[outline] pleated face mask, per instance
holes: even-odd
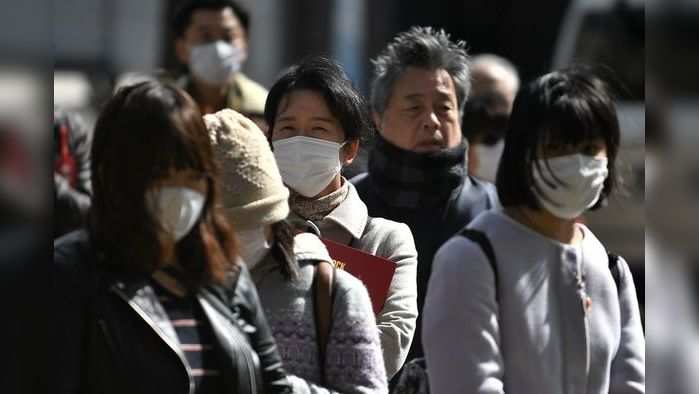
[[[280,140],[273,141],[274,153],[276,161],[285,184],[298,193],[309,198],[316,196],[329,185],[333,178],[341,171],[340,150],[343,145],[335,142],[303,136],[297,136]]]
[[[604,187],[604,183],[608,175],[607,158],[598,158],[581,154],[574,154],[537,161],[534,165],[533,173],[536,184],[543,194],[536,192],[540,204],[555,216],[564,219],[574,219],[596,204]]]
[[[192,47],[190,54],[190,70],[196,77],[212,85],[219,85],[227,82],[241,67],[244,54],[243,50],[229,43],[220,40],[218,41]]]
[[[162,187],[148,192],[146,196],[147,205],[153,214],[159,221],[162,228],[173,237],[176,242],[180,240],[189,233],[198,220],[204,207],[205,199],[205,195],[195,190],[184,187]]]
[[[239,243],[240,249],[240,254],[249,269],[253,269],[267,254],[271,248],[271,244],[267,239],[265,235],[264,227],[248,230],[237,230],[236,233]]]

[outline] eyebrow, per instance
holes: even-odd
[[[410,94],[403,96],[404,99],[411,100],[416,100],[421,98],[424,97],[424,94],[418,93],[414,93]]]
[[[335,122],[335,120],[331,118],[323,117],[311,117],[311,120],[320,121],[321,121],[334,124]]]
[[[277,119],[277,123],[278,122],[290,121],[295,119],[295,117],[290,115],[285,115],[287,116],[282,116]]]
[[[317,117],[311,117],[311,119],[309,120],[316,121],[321,121],[334,124],[335,120],[334,119],[320,116],[315,116]],[[276,120],[278,121],[276,122],[292,121],[296,119],[296,117],[291,115],[287,115],[286,116],[282,116]]]

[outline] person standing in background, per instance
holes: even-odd
[[[513,103],[520,86],[520,78],[516,67],[508,60],[503,57],[492,54],[480,54],[473,57],[471,64],[472,86],[471,96],[479,96],[491,92],[495,93],[505,101],[507,107],[506,112],[511,113]]]
[[[263,116],[267,90],[240,71],[248,56],[248,37],[250,26],[250,16],[244,8],[232,0],[187,0],[175,12],[172,25],[175,37],[175,54],[180,63],[186,66],[187,72],[177,80],[177,85],[189,93],[198,104],[203,114],[213,113],[225,108],[230,108],[252,119],[266,132]]]
[[[515,97],[520,85],[520,81],[517,69],[510,61],[500,56],[492,54],[481,54],[473,57],[471,66],[472,78],[472,92],[464,110],[462,125],[464,136],[469,141],[468,160],[468,166],[469,174],[490,182],[495,182],[495,176],[504,145],[504,134]]]
[[[54,200],[53,239],[57,238],[80,227],[83,223],[90,207],[91,190],[90,169],[90,135],[82,120],[78,115],[59,109],[55,109],[53,122],[54,148],[53,158],[54,162]]]
[[[466,159],[469,175],[488,182],[495,182],[497,170],[504,146],[504,139],[509,117],[506,101],[500,96],[491,92],[471,97],[465,106],[462,122],[463,136],[469,141],[469,147]]]

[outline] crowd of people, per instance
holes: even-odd
[[[620,133],[613,93],[603,80],[584,68],[553,71],[522,84],[512,63],[496,55],[469,56],[462,41],[453,41],[444,30],[415,26],[393,38],[375,59],[370,96],[364,99],[336,60],[311,55],[283,71],[268,91],[239,71],[246,58],[250,17],[235,1],[187,1],[173,17],[174,49],[186,72],[176,78],[161,75],[121,84],[101,110],[93,132],[88,133],[76,118],[61,111],[54,112],[55,189],[54,264],[63,319],[57,325],[63,369],[58,392],[289,393],[645,393],[645,340],[633,279],[624,257],[610,254],[580,218],[587,210],[602,209],[617,187]],[[373,268],[356,277],[342,267],[330,244],[392,264],[392,276],[380,301],[367,280]],[[365,141],[369,160],[364,172],[349,179],[342,171],[353,163]]]

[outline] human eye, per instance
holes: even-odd
[[[452,106],[449,104],[441,104],[437,106],[437,111],[441,113],[447,113],[452,110]]]
[[[548,157],[553,157],[560,156],[564,155],[568,153],[565,145],[559,142],[552,141],[547,143],[543,146],[543,150],[544,154]]]
[[[403,108],[403,112],[409,116],[418,116],[421,111],[421,106],[418,104],[408,104]]]
[[[605,147],[603,143],[595,142],[591,143],[588,143],[582,146],[581,152],[585,155],[590,156],[595,156],[599,154],[601,152],[605,150]]]
[[[282,137],[289,137],[294,135],[295,134],[295,130],[292,126],[288,125],[280,125],[274,132],[275,136]]]

